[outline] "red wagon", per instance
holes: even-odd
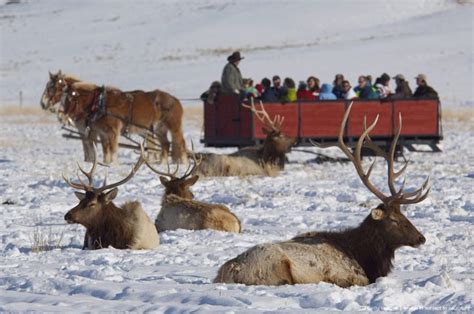
[[[371,139],[379,145],[389,147],[398,124],[398,114],[402,113],[403,123],[399,144],[406,147],[410,150],[415,150],[414,144],[422,144],[427,145],[435,152],[442,151],[437,146],[442,138],[441,114],[440,103],[438,99],[417,99],[412,98],[396,100],[355,100],[349,118],[345,131],[345,141],[352,146],[358,139],[363,130],[363,120],[365,115],[369,124],[379,114],[379,120],[376,127],[371,133]],[[282,130],[288,135],[297,137],[299,146],[311,145],[309,140],[330,143],[337,141],[340,126],[345,110],[351,101],[339,100],[329,101],[302,101],[287,103],[264,103],[265,108],[271,117],[277,114],[284,116],[285,120]],[[220,94],[213,104],[204,103],[204,135],[202,142],[207,146],[223,147],[230,146],[246,146],[261,143],[265,136],[261,130],[261,125],[248,108],[241,106],[239,98],[234,95]]]

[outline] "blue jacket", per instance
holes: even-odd
[[[329,84],[326,83],[322,85],[319,97],[319,100],[336,100],[337,98],[335,94],[333,93],[332,92],[332,86]]]
[[[267,88],[269,89],[265,89],[261,96],[261,100],[264,102],[278,102],[280,101],[275,89],[271,88]]]

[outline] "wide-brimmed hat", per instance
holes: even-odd
[[[231,54],[233,55],[228,56],[227,60],[230,62],[238,61],[244,59],[244,57],[241,57],[240,52],[238,51],[236,51]]]

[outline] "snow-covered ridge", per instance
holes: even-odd
[[[428,75],[429,83],[439,90],[444,105],[462,105],[473,101],[472,45],[469,39],[473,34],[472,18],[474,7],[450,0],[412,1],[375,1],[365,0],[333,2],[328,0],[316,1],[158,1],[86,1],[49,1],[24,1],[19,4],[0,7],[0,22],[2,37],[0,100],[1,105],[17,104],[20,90],[27,105],[36,105],[47,78],[47,72],[60,69],[89,81],[117,86],[124,89],[151,89],[159,87],[183,98],[196,98],[214,80],[219,78],[227,55],[235,49],[240,49],[246,58],[240,66],[244,75],[258,79],[275,74],[292,77],[297,81],[316,74],[323,82],[332,82],[335,73],[344,73],[354,84],[359,74],[371,74],[375,77],[384,72],[391,74],[403,73],[410,79],[421,72]],[[409,82],[414,87],[414,79]]]

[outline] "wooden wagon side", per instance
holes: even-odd
[[[372,138],[377,144],[385,147],[389,146],[398,125],[398,114],[401,113],[403,118],[403,128],[399,143],[411,150],[415,150],[414,144],[421,144],[428,145],[432,151],[440,151],[437,145],[442,140],[441,115],[439,99],[405,99],[384,101],[376,100],[355,100],[346,128],[344,136],[349,145],[356,142],[363,130],[363,120],[365,116],[369,123],[379,114],[379,121],[376,128],[371,133]],[[310,145],[310,139],[320,142],[331,143],[336,141],[344,112],[350,101],[340,100],[334,101],[303,101],[288,103],[264,103],[265,107],[270,116],[278,114],[286,117],[282,132],[298,138],[298,146]],[[204,103],[204,137],[202,141],[207,146],[223,147],[228,146],[245,146],[260,143],[265,137],[261,130],[260,122],[251,113],[248,109],[240,105],[240,99],[234,95],[219,95],[213,104]]]

